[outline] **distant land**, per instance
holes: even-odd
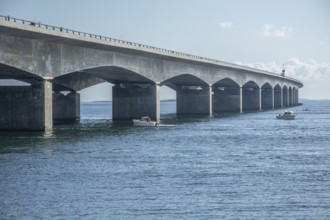
[[[306,101],[330,101],[330,99],[311,99],[299,98],[300,103],[302,103]],[[110,103],[113,101],[109,100],[101,100],[97,101],[84,101],[81,103]],[[175,99],[163,99],[165,100],[161,100],[161,102],[174,102],[177,100]]]
[[[301,102],[308,101],[330,101],[330,99],[313,99],[299,98],[300,103]]]
[[[86,101],[81,103],[110,103],[113,101],[109,100],[99,100],[97,101]],[[174,102],[177,100],[175,99],[163,99],[165,100],[161,100],[161,102]]]

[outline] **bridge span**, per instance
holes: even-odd
[[[283,75],[212,59],[130,42],[38,23],[12,18],[8,16],[0,16],[0,79],[15,79],[26,83],[30,86],[0,86],[0,130],[44,130],[51,129],[53,125],[53,120],[76,120],[80,118],[80,97],[78,92],[83,89],[104,82],[112,83],[113,120],[128,120],[146,115],[150,116],[155,120],[160,121],[160,87],[165,85],[176,91],[177,115],[211,115],[218,112],[236,112],[257,111],[294,106],[298,104],[298,89],[303,86],[302,82]]]

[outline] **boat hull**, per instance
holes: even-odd
[[[294,120],[296,115],[296,114],[293,113],[293,111],[284,111],[284,113],[282,114],[278,114],[280,115],[276,116],[276,119],[289,120]]]
[[[153,127],[157,125],[157,123],[153,121],[148,122],[146,121],[142,121],[138,119],[133,119],[133,124],[136,126],[142,126]]]
[[[289,120],[294,120],[295,119],[295,115],[290,115],[288,116],[284,115],[283,115],[276,116],[276,119]]]

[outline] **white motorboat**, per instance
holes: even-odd
[[[142,117],[140,118],[142,119],[133,119],[133,121],[134,125],[139,126],[156,126],[157,124],[154,120],[153,122],[149,116],[144,116]]]
[[[276,116],[276,119],[293,120],[294,120],[296,115],[296,114],[293,113],[293,111],[284,111],[284,113],[282,114],[278,114],[280,115]]]

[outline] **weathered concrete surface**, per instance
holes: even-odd
[[[96,85],[105,82],[107,82],[101,78],[86,72],[75,72],[73,73],[67,74],[60,77],[57,77],[53,79],[53,90],[56,91],[64,91],[68,90],[79,91],[85,88]]]
[[[212,85],[223,79],[228,78],[234,81],[241,86],[252,80],[260,87],[267,82],[273,87],[278,84],[282,87],[285,85],[297,88],[302,87],[302,83],[297,80],[264,71],[208,59],[185,55],[175,52],[166,52],[159,50],[148,49],[141,47],[98,40],[66,33],[12,23],[13,22],[0,21],[0,50],[1,48],[0,64],[33,74],[37,77],[53,77],[55,83],[59,77],[74,73],[77,74],[84,72],[115,84],[124,83],[157,83],[161,84],[166,81],[170,82],[180,75],[190,75],[197,78],[205,84]],[[73,90],[80,89],[91,84],[82,82],[82,85],[75,85],[68,81],[77,80],[77,77],[68,77],[66,82],[59,79],[58,82],[64,84]],[[185,85],[191,85],[191,78],[186,77]],[[18,79],[21,74],[17,74],[13,76]],[[0,76],[2,71],[0,66]]]
[[[53,95],[53,119],[54,123],[73,122],[74,122],[80,119],[80,94],[76,92],[71,92],[67,94],[65,94],[58,92],[54,92]]]
[[[44,126],[42,130],[51,130],[53,126],[53,113],[52,108],[53,110],[52,103],[52,84],[49,80],[45,79],[43,81],[39,83],[39,85],[42,89],[42,93],[41,97],[43,97],[43,99],[39,101],[41,102],[40,105],[43,105],[43,114],[40,119],[44,121]]]
[[[143,84],[140,85],[136,84],[118,84],[113,86],[112,95],[113,93],[112,104],[112,108],[113,115],[112,117],[113,121],[128,120],[137,119],[143,116],[150,116],[154,120],[159,122],[160,118],[160,104],[159,89],[159,85]]]
[[[128,119],[148,115],[158,121],[160,117],[159,102],[159,85],[166,85],[177,91],[177,114],[201,114],[212,115],[212,111],[225,111],[230,110],[242,112],[272,107],[294,105],[298,103],[298,91],[303,85],[300,81],[274,73],[182,53],[131,43],[124,43],[87,37],[28,25],[19,24],[7,21],[0,21],[0,78],[18,79],[32,84],[45,78],[50,79],[43,84],[44,94],[42,100],[44,112],[42,127],[46,128],[51,127],[52,103],[52,94],[49,88],[53,86],[53,91],[69,91],[74,92],[105,81],[115,84],[113,100],[113,120]],[[215,89],[219,87],[227,89],[231,87],[238,88],[239,93],[227,94],[221,94]],[[281,95],[274,90],[274,97],[270,98],[270,93],[263,93],[264,89],[270,90],[278,86]],[[63,117],[60,112],[55,105],[54,110],[55,118]],[[201,90],[181,90],[192,86],[204,88]],[[73,107],[67,115],[72,115],[77,108]],[[69,106],[77,105],[75,100],[71,100]],[[61,102],[56,95],[54,105]],[[153,85],[148,87],[141,87],[141,85]],[[40,104],[28,109],[38,108]],[[212,86],[215,91],[212,96]],[[125,89],[119,85],[126,85]],[[20,127],[13,124],[13,128]],[[19,111],[12,113],[18,115]],[[29,104],[34,105],[35,101]]]
[[[51,83],[46,81],[35,85],[30,86],[10,87],[0,87],[0,130],[48,130],[52,128],[52,110]]]

